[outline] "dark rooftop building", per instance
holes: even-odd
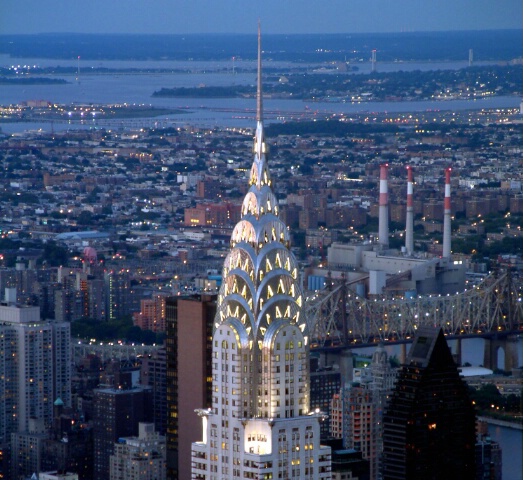
[[[475,412],[468,394],[467,386],[461,377],[441,329],[420,328],[405,363],[400,371],[396,385],[383,420],[384,425],[383,438],[384,449],[383,458],[383,480],[475,480]]]
[[[487,435],[479,434],[475,447],[476,465],[476,480],[502,480],[502,452],[498,443],[493,440]]]
[[[149,422],[152,417],[152,391],[145,387],[136,387],[131,389],[107,388],[94,390],[93,434],[94,438],[94,479],[109,479],[109,460],[114,451],[115,442],[121,437],[137,436],[139,422]]]
[[[49,472],[53,470],[73,472],[77,473],[80,480],[93,480],[93,434],[92,427],[85,423],[80,416],[70,411],[64,412],[63,402],[58,398],[54,403],[54,415],[52,427],[49,431],[49,438],[43,440],[41,458],[41,471]]]
[[[343,448],[343,443],[341,439],[330,439],[324,443],[332,448],[332,480],[370,480],[370,466],[369,461],[362,458],[362,452],[352,449],[347,449]]]
[[[321,436],[322,440],[328,439],[330,435],[330,417],[331,401],[334,394],[339,393],[341,386],[341,377],[340,370],[334,369],[330,366],[320,368],[317,359],[311,359],[310,388],[310,406],[311,410],[319,409],[327,414],[326,419],[320,425]]]

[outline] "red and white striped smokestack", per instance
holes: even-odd
[[[451,258],[451,168],[447,168],[445,171],[445,186],[444,209],[444,214],[443,237],[443,252],[442,256],[445,258]]]
[[[389,228],[388,224],[389,220],[388,205],[388,164],[382,164],[380,167],[379,213],[379,224],[378,241],[383,247],[388,248],[389,244]]]
[[[414,218],[413,199],[413,171],[411,166],[407,166],[408,179],[407,186],[407,195],[406,218],[405,245],[407,254],[412,254],[414,250],[413,233],[413,222]]]

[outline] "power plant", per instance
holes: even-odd
[[[450,192],[451,168],[445,169],[445,184],[443,232],[443,252],[441,256],[431,256],[425,252],[416,252],[414,245],[414,184],[412,167],[407,166],[407,182],[405,246],[398,250],[389,248],[389,205],[388,182],[388,164],[381,164],[380,168],[379,191],[379,220],[377,241],[369,240],[356,243],[333,243],[328,250],[328,272],[324,269],[309,269],[307,280],[310,290],[315,290],[327,276],[334,280],[343,278],[349,287],[361,296],[372,295],[390,295],[411,297],[420,294],[452,294],[463,291],[465,287],[465,266],[458,262],[453,262],[451,256],[451,197]]]
[[[447,168],[445,171],[445,187],[444,210],[443,240],[443,252],[442,256],[445,258],[451,258],[451,210],[450,179],[451,169]]]
[[[389,245],[389,232],[388,228],[389,218],[388,189],[388,164],[384,164],[380,166],[379,200],[379,224],[378,241],[381,246],[386,249]]]
[[[409,255],[413,254],[414,248],[413,232],[414,218],[413,195],[413,172],[412,167],[408,166],[407,169],[408,174],[407,189],[407,195],[406,218],[405,239],[405,243],[406,253]]]

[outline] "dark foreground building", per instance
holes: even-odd
[[[128,389],[120,388],[104,388],[94,390],[93,434],[94,440],[94,479],[99,480],[105,480],[110,478],[110,456],[114,453],[115,443],[122,437],[138,436],[139,422],[150,422],[152,418],[152,393],[150,389],[145,387],[133,387]]]
[[[502,452],[498,443],[493,440],[486,434],[478,434],[477,442],[475,446],[476,462],[476,480],[502,480]]]
[[[402,367],[384,419],[383,444],[383,480],[475,480],[475,412],[468,394],[467,386],[461,377],[441,329],[422,328],[416,337],[408,356],[406,364]]]

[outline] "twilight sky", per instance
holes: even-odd
[[[264,33],[344,33],[504,29],[511,28],[522,29],[522,0],[0,0],[0,34],[22,34],[60,32],[91,33],[150,33],[173,34],[204,33],[255,33],[258,17],[261,21]]]

